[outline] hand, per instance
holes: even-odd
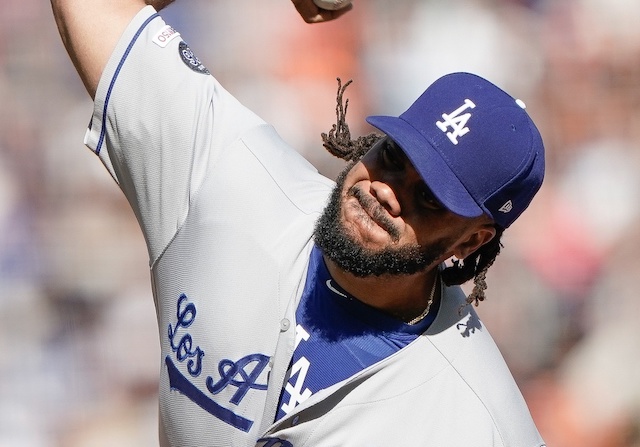
[[[327,10],[319,8],[312,0],[292,0],[292,2],[299,13],[306,23],[318,23],[325,22],[336,19],[349,11],[353,8],[352,4],[338,10]]]

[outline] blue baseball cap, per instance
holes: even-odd
[[[541,186],[544,175],[544,146],[540,133],[527,113],[523,102],[515,99],[498,87],[481,77],[467,73],[453,73],[438,79],[399,117],[383,116],[369,116],[366,121],[392,138],[405,153],[433,193],[448,210],[463,217],[477,217],[485,213],[503,228],[509,227],[528,206]]]

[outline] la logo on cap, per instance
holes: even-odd
[[[454,145],[458,145],[458,138],[463,136],[469,132],[469,128],[467,127],[467,123],[472,113],[462,113],[469,109],[475,108],[475,104],[469,99],[465,99],[464,104],[450,114],[443,113],[442,117],[444,121],[437,121],[436,124],[447,136]],[[450,126],[453,130],[447,133],[447,131]]]

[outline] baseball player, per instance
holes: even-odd
[[[63,41],[95,105],[84,143],[95,152],[125,194],[141,226],[148,248],[161,345],[159,396],[160,446],[231,446],[544,446],[520,393],[492,339],[469,303],[482,299],[483,277],[498,251],[500,234],[524,211],[541,185],[544,169],[543,145],[538,131],[520,103],[490,82],[468,73],[455,73],[437,80],[400,117],[376,116],[367,119],[383,133],[363,156],[351,161],[335,183],[324,177],[280,138],[273,128],[241,104],[221,86],[176,30],[156,13],[169,2],[146,5],[143,0],[51,0]],[[344,13],[320,10],[309,0],[293,1],[306,22],[328,21]],[[476,290],[468,299],[456,284],[475,278]]]

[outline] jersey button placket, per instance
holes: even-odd
[[[286,319],[282,319],[280,323],[280,328],[281,332],[285,332],[288,331],[291,325],[290,321],[289,320],[285,318]]]

